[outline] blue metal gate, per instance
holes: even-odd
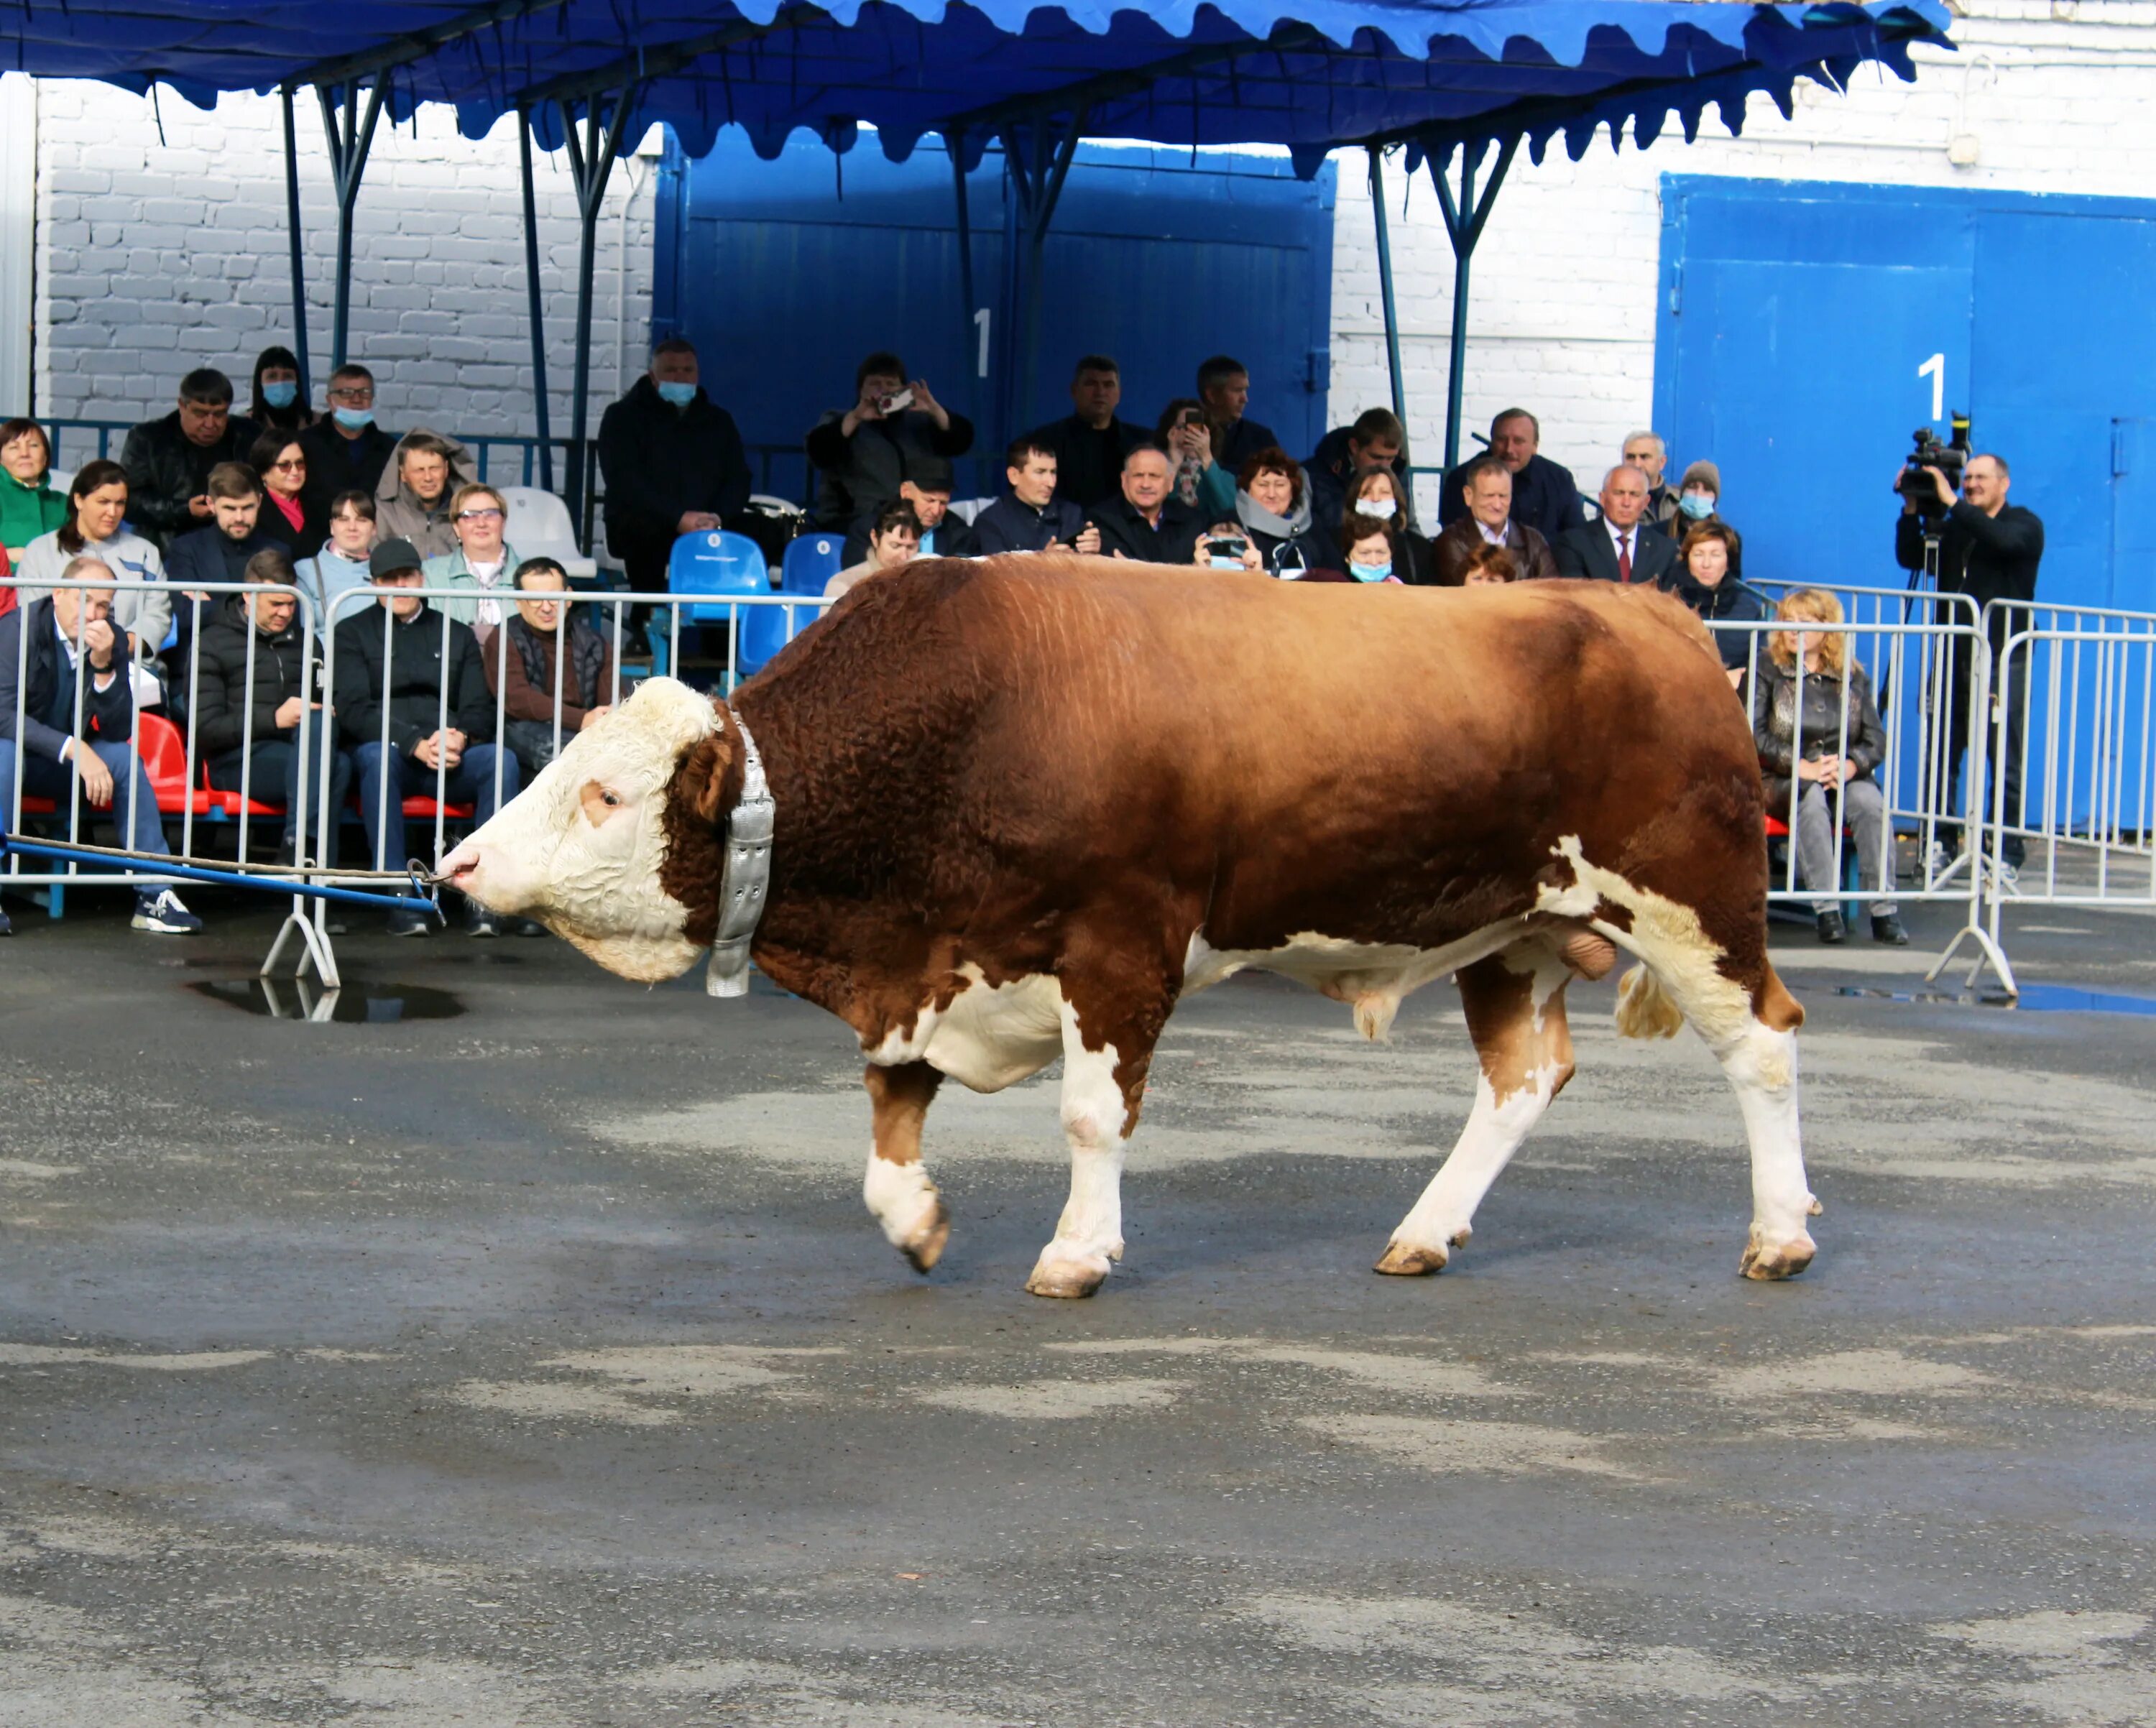
[[[993,425],[989,383],[1012,333],[998,329],[995,301],[1007,228],[1001,156],[991,153],[969,179],[977,306],[962,306],[952,167],[942,149],[925,144],[905,163],[891,163],[870,143],[836,162],[820,143],[804,139],[766,163],[731,129],[708,156],[689,162],[669,147],[659,185],[654,331],[695,339],[707,389],[734,414],[749,443],[797,444],[823,410],[850,404],[855,363],[875,348],[895,348],[947,405],[974,418],[984,444],[1068,413],[1070,363],[1087,351],[1111,354],[1122,368],[1124,419],[1149,426],[1168,398],[1193,393],[1196,364],[1212,352],[1232,352],[1252,368],[1251,415],[1278,431],[1295,456],[1307,454],[1327,428],[1334,172],[1328,165],[1313,182],[1296,181],[1286,159],[1081,145],[1045,242],[1037,376],[1019,381],[1019,426]],[[1000,485],[1001,462],[982,466],[982,490]]]

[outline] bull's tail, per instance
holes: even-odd
[[[1621,980],[1614,1014],[1615,1028],[1621,1036],[1640,1038],[1674,1037],[1685,1023],[1683,1013],[1651,970],[1643,963],[1634,966]]]

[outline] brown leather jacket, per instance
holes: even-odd
[[[1437,586],[1460,586],[1466,566],[1476,550],[1485,543],[1479,527],[1471,516],[1459,519],[1444,530],[1433,542]],[[1536,529],[1508,521],[1506,543],[1520,567],[1521,580],[1555,578],[1558,572],[1548,542]]]

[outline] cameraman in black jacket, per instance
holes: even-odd
[[[1936,490],[1937,506],[1928,499],[1923,512],[1905,492],[1896,533],[1896,556],[1902,568],[1917,572],[1924,567],[1927,520],[1939,518],[1938,592],[1967,594],[1980,608],[1994,600],[2005,602],[1992,613],[1989,633],[1995,672],[1991,711],[1984,719],[1992,726],[2003,704],[2007,720],[2003,765],[2006,824],[2017,829],[2022,822],[2022,705],[2000,680],[1998,657],[2010,633],[2025,626],[2044,546],[2044,525],[2031,510],[2006,503],[2011,478],[2005,461],[1993,454],[1972,455],[1964,469],[1959,501],[1943,470],[1930,465],[1922,469]],[[1969,725],[1972,645],[1964,639],[1956,642],[1952,658],[1945,792],[1949,800],[1959,779]],[[2010,890],[2025,852],[2021,835],[2010,831],[1999,846],[2005,883]],[[1990,813],[1980,786],[1969,787],[1969,807],[1979,825]],[[1958,850],[1958,833],[1941,835],[1949,852]],[[1999,747],[1995,730],[1989,735],[1989,748],[1995,754]]]

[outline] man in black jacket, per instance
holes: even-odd
[[[181,382],[178,405],[172,413],[133,427],[125,441],[121,461],[129,477],[128,520],[136,531],[162,547],[188,530],[208,521],[213,513],[205,485],[210,470],[222,462],[244,462],[259,431],[249,419],[232,415],[233,387],[228,377],[213,367],[190,371]]]
[[[300,496],[310,520],[327,520],[333,500],[342,492],[357,490],[372,497],[398,440],[375,423],[375,381],[368,367],[349,362],[331,374],[326,390],[327,413],[298,436],[307,460],[307,477]]]
[[[900,496],[901,483],[938,463],[945,467],[972,448],[975,429],[966,418],[945,409],[922,378],[907,379],[904,361],[895,353],[880,351],[866,356],[856,370],[857,401],[850,409],[828,411],[806,436],[806,454],[823,477],[814,516],[819,527],[865,532],[881,506]]]
[[[307,817],[311,827],[318,808],[322,725],[331,723],[321,685],[321,644],[309,642],[299,622],[295,597],[268,585],[292,587],[298,579],[287,551],[275,546],[258,552],[243,569],[246,582],[264,585],[259,592],[224,596],[207,611],[202,627],[192,726],[198,756],[205,761],[210,785],[220,791],[247,792],[251,802],[267,805],[284,797],[283,859],[290,862],[295,851],[302,716],[306,715]],[[341,818],[352,770],[351,758],[341,749],[331,751],[331,838]],[[331,843],[316,848],[319,856],[333,861],[336,847]]]
[[[1562,533],[1551,546],[1559,575],[1576,578],[1594,578],[1628,584],[1661,584],[1679,562],[1676,544],[1644,520],[1650,490],[1645,476],[1637,469],[1621,465],[1608,471],[1599,497],[1601,520]]]
[[[1165,452],[1149,441],[1132,450],[1124,460],[1118,496],[1096,505],[1089,514],[1089,525],[1097,531],[1103,555],[1143,562],[1189,565],[1204,523],[1201,511],[1172,496],[1173,467]]]
[[[1214,355],[1201,363],[1196,375],[1197,392],[1212,435],[1214,459],[1229,476],[1237,476],[1250,457],[1281,445],[1273,429],[1247,417],[1246,410],[1250,392],[1250,377],[1245,363],[1229,355]]]
[[[1404,499],[1412,491],[1404,454],[1404,431],[1399,418],[1387,408],[1365,409],[1350,426],[1333,428],[1327,433],[1304,466],[1311,490],[1313,523],[1324,533],[1337,533],[1343,522],[1348,491],[1368,473],[1382,467],[1392,470]],[[1408,520],[1391,521],[1396,530],[1413,526],[1411,510]]]
[[[1512,476],[1512,520],[1534,529],[1554,547],[1561,534],[1586,526],[1584,508],[1572,471],[1538,454],[1539,423],[1535,416],[1522,407],[1502,411],[1491,423],[1488,455],[1500,462]],[[1439,520],[1446,527],[1467,512],[1464,494],[1465,470],[1478,456],[1445,475],[1440,494]]]
[[[1010,551],[1039,552],[1051,550],[1070,550],[1096,554],[1102,545],[1100,531],[1086,524],[1078,507],[1056,496],[1058,474],[1055,455],[1046,446],[1029,435],[1015,440],[1007,452],[1007,480],[1010,490],[979,514],[973,526],[981,553],[987,555]]]
[[[203,622],[219,610],[222,600],[204,596],[203,585],[242,582],[250,560],[264,551],[285,546],[285,542],[260,531],[259,515],[264,501],[258,476],[250,466],[239,462],[218,464],[206,477],[205,491],[213,509],[209,523],[182,534],[167,547],[166,582],[187,597],[172,607],[176,640],[166,659],[171,672],[170,698],[178,718],[186,699],[191,642]]]
[[[1927,468],[1937,499],[1922,514],[1905,495],[1896,533],[1897,562],[1912,572],[1924,568],[1927,519],[1939,518],[1938,591],[1967,595],[1981,608],[1999,601],[1989,614],[1989,636],[1995,664],[2011,632],[2027,627],[2045,541],[2043,524],[2031,510],[2006,503],[2011,479],[2007,464],[1995,454],[1980,453],[1966,462],[1958,502],[1943,470]],[[1963,808],[1954,797],[1968,741],[1973,655],[1966,638],[1955,643],[1951,664],[1951,698],[1943,783],[1934,807],[1943,813]],[[1986,727],[1994,727],[2002,710],[2007,720],[2002,776],[2008,827],[2022,824],[2022,700],[2000,679],[1992,694]],[[2026,850],[2022,835],[2009,832],[2000,843],[2000,874],[2010,891]],[[1981,786],[1970,785],[1969,808],[1986,818],[1991,810]],[[1940,841],[1950,854],[1959,849],[1958,831],[1943,831]],[[1998,754],[2001,748],[1995,729],[1987,736],[1987,756]]]
[[[720,530],[745,509],[753,486],[741,437],[730,413],[713,403],[701,387],[698,356],[687,339],[672,336],[654,345],[648,372],[603,414],[598,435],[598,457],[604,483],[604,516],[608,548],[623,561],[631,587],[642,593],[665,591],[670,551],[680,535]]]
[[[70,560],[62,580],[77,583],[0,615],[0,825],[14,823],[16,794],[52,800],[64,815],[77,787],[92,811],[109,812],[122,848],[145,854],[167,854],[155,791],[131,741],[136,719],[123,633],[111,621],[111,573],[92,555]],[[167,935],[193,933],[202,926],[171,890],[138,891],[131,927]],[[14,732],[18,697],[23,718],[20,741]],[[80,832],[88,838],[87,814]]]
[[[402,868],[409,854],[402,802],[408,793],[475,806],[475,820],[481,824],[521,788],[518,759],[494,742],[495,708],[475,637],[468,625],[444,619],[417,593],[384,597],[391,620],[386,634],[382,619],[364,610],[336,627],[335,711],[341,734],[352,747],[364,824],[375,869]],[[424,585],[420,556],[411,542],[393,539],[373,550],[369,566],[375,586],[415,589]],[[389,934],[424,936],[429,926],[420,911],[391,912]],[[502,923],[474,903],[468,909],[468,926],[475,936],[501,935]]]
[[[1103,355],[1086,355],[1077,362],[1070,391],[1075,410],[1073,415],[1041,428],[1029,436],[1054,453],[1058,459],[1058,495],[1084,510],[1116,495],[1124,459],[1137,444],[1151,439],[1148,432],[1119,420],[1114,413],[1120,402],[1120,375],[1116,361]]]

